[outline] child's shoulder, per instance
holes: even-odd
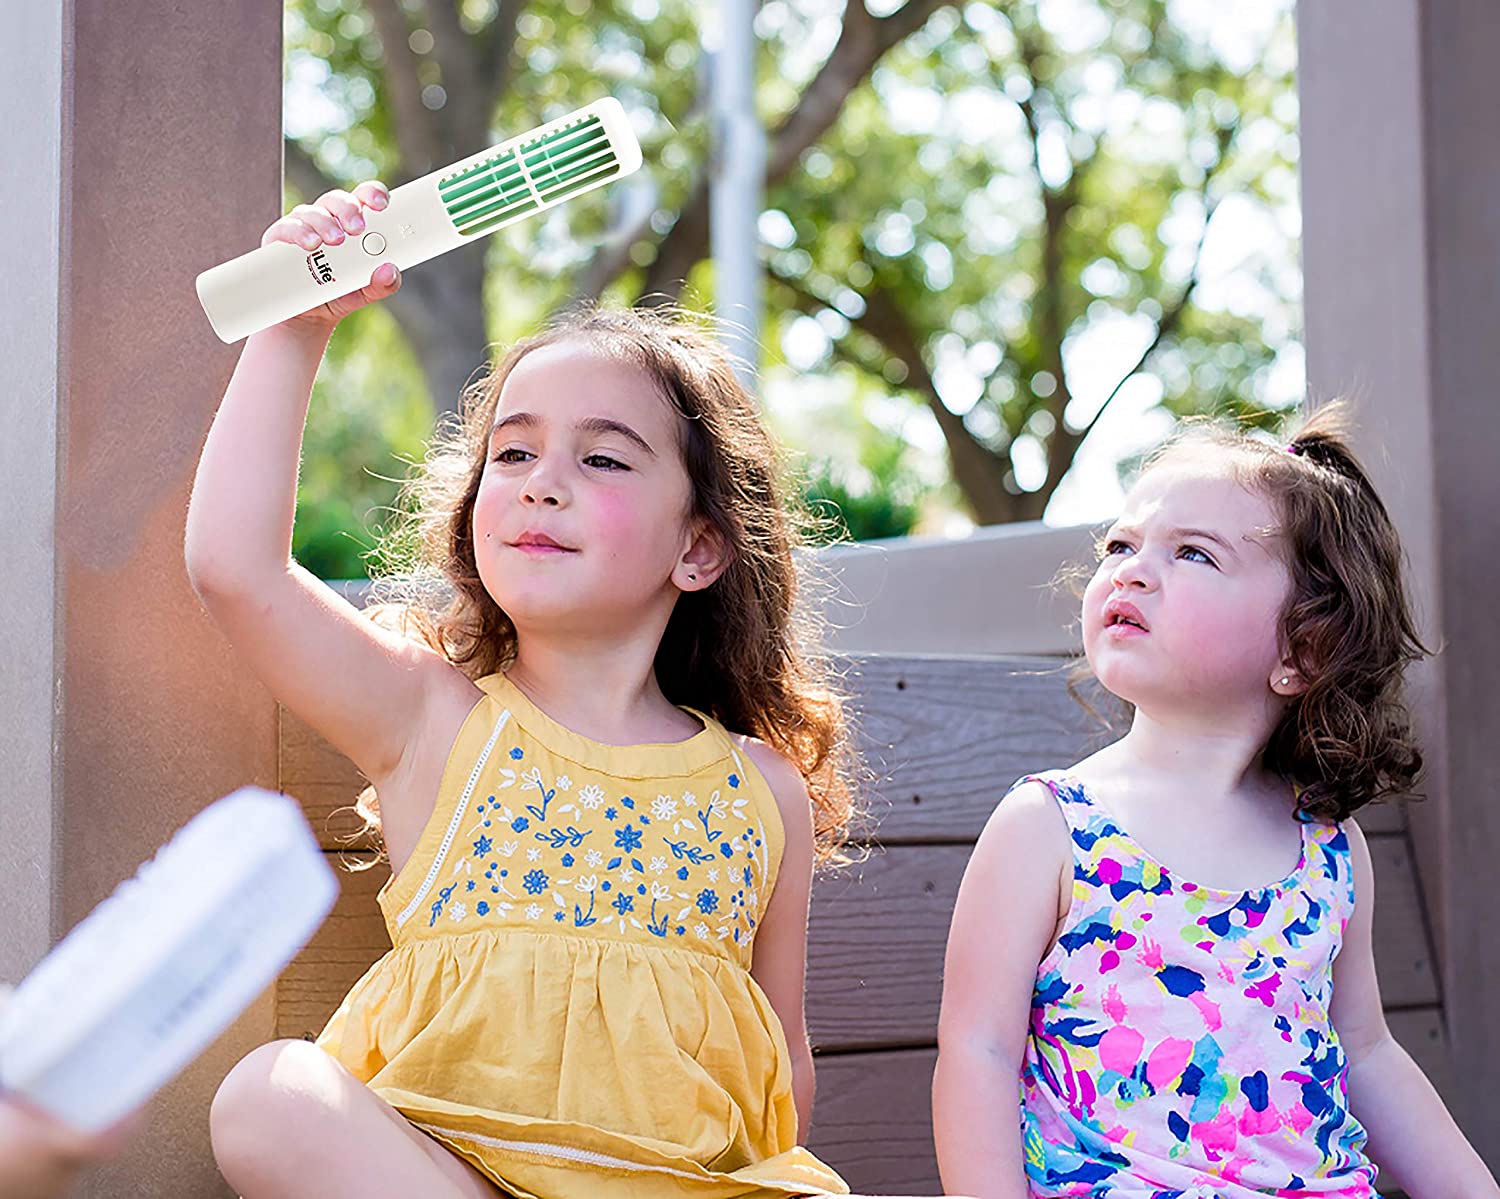
[[[1060,807],[1067,771],[1049,770],[1030,774],[1016,781],[999,800],[987,820],[976,847],[976,852],[1020,857],[1038,853],[1051,857],[1067,853],[1068,823]]]
[[[755,737],[726,730],[728,737],[739,753],[753,764],[771,791],[786,820],[789,808],[801,813],[801,820],[810,822],[810,799],[806,780],[799,769],[788,757],[765,742]]]

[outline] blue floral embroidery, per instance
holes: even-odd
[[[674,857],[679,860],[686,860],[694,865],[701,865],[714,860],[712,853],[690,845],[685,841],[675,842],[663,836],[663,842],[671,848]],[[685,874],[679,876],[686,878]]]
[[[710,830],[709,825],[710,816],[717,814],[722,815],[722,808],[716,813],[712,804],[709,808],[697,811],[697,817],[704,829],[707,840],[711,843],[719,839],[723,834],[722,830]]]
[[[562,848],[565,844],[575,848],[580,845],[589,832],[579,830],[571,824],[565,830],[554,828],[545,833],[539,831],[535,835],[535,839],[542,842],[551,844],[552,848]]]
[[[431,922],[463,915],[540,927],[549,912],[555,924],[581,930],[605,920],[627,932],[626,920],[657,938],[696,940],[694,921],[707,938],[748,949],[756,928],[765,851],[751,796],[732,794],[745,789],[745,775],[726,772],[706,780],[710,796],[698,799],[688,789],[652,800],[621,794],[607,778],[579,780],[577,786],[561,773],[549,780],[543,772],[562,770],[547,754],[537,758],[518,744],[506,748],[513,768],[497,771],[521,793],[477,802],[470,834],[472,879],[461,871],[441,893],[433,885]],[[507,856],[517,868],[514,884],[500,867]],[[468,926],[456,919],[454,933]]]
[[[529,804],[526,805],[526,810],[539,822],[545,821],[548,807],[556,794],[556,788],[547,789],[542,783],[539,769],[534,768],[524,777],[521,790],[534,789],[540,792],[543,797],[541,807]]]
[[[588,909],[585,913],[580,905],[574,904],[574,927],[586,927],[595,923],[597,918],[593,915],[595,904],[595,895],[590,891]]]
[[[434,926],[445,905],[458,885],[454,883],[440,890],[438,900],[431,904],[431,914],[428,927]]]

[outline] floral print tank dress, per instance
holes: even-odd
[[[848,1193],[839,1176],[798,1144],[789,1055],[779,1018],[750,973],[755,930],[775,883],[783,842],[779,809],[765,780],[717,721],[696,712],[706,727],[686,742],[614,747],[586,739],[549,718],[501,673],[477,681],[483,692],[454,741],[432,816],[412,856],[378,895],[394,947],[355,984],[317,1043],[418,1127],[521,1199],[766,1199]]]
[[[1267,1196],[1372,1197],[1376,1170],[1364,1153],[1365,1131],[1348,1110],[1348,1065],[1330,1020],[1332,967],[1355,902],[1349,841],[1341,826],[1304,822],[1301,858],[1292,874],[1272,885],[1241,892],[1224,892],[1181,878],[1147,854],[1074,777],[1052,772],[1030,778],[1050,788],[1068,824],[1073,855],[1072,902],[1057,942],[1038,967],[1020,1083],[1025,1162],[1032,1195],[1127,1199],[1242,1199]]]

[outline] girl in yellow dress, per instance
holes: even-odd
[[[399,621],[370,621],[291,559],[290,537],[301,432],[315,371],[337,321],[400,287],[395,267],[382,263],[365,289],[248,339],[203,451],[188,518],[186,558],[195,588],[253,673],[371,779],[393,875],[379,899],[394,946],[352,990],[317,1041],[263,1045],[225,1079],[210,1113],[214,1150],[225,1179],[246,1199],[349,1196],[723,1199],[848,1193],[838,1176],[799,1145],[811,1108],[814,1078],[803,1013],[806,923],[813,862],[835,852],[850,818],[850,754],[841,707],[824,666],[799,643],[791,525],[779,497],[772,443],[712,339],[670,320],[626,312],[579,315],[516,347],[471,393],[465,419],[434,452],[416,486],[426,563],[447,580],[452,600],[401,607]],[[293,210],[265,235],[311,248],[361,232],[361,209],[385,207],[386,191],[373,182]]]

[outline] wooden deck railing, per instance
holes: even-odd
[[[815,887],[809,946],[808,1013],[819,1062],[819,1088],[810,1146],[844,1174],[856,1191],[939,1193],[930,1128],[929,1093],[947,925],[964,865],[984,821],[1011,782],[1030,771],[1072,763],[1098,741],[1091,721],[1066,693],[1062,659],[875,655],[850,659],[848,681],[855,697],[861,739],[879,779],[871,795],[869,853],[862,863],[822,876]],[[1446,1081],[1442,1013],[1403,814],[1398,806],[1381,806],[1362,817],[1375,861],[1380,898],[1376,911],[1377,957],[1388,1016],[1396,1035],[1442,1088]],[[389,945],[373,896],[388,872],[380,866],[343,877],[343,893],[333,915],[276,986],[277,1035],[314,1035],[350,985]],[[361,784],[351,765],[297,721],[284,713],[281,729],[281,786],[302,801],[328,852],[369,859],[373,847],[343,840],[358,826],[348,809]]]

